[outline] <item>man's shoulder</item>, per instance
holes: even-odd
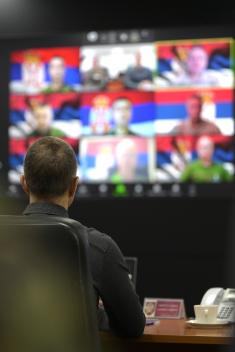
[[[170,133],[174,135],[177,134],[177,135],[179,134],[183,134],[185,133],[185,129],[187,126],[187,121],[183,121],[181,122],[174,127],[173,128],[171,132]]]
[[[195,160],[191,162],[186,166],[188,167],[186,167],[188,171],[194,171],[196,168],[196,170],[201,167],[201,161],[199,160]]]
[[[53,127],[51,127],[49,134],[50,136],[57,137],[64,137],[65,135],[65,133],[61,130],[57,128]]]
[[[88,240],[89,245],[99,251],[103,253],[106,253],[110,247],[115,246],[115,242],[113,241],[111,237],[104,233],[100,231],[95,228],[91,227],[86,227],[88,226],[83,225],[87,232]]]
[[[214,132],[218,132],[219,134],[219,129],[214,122],[209,121],[205,120],[203,122],[205,127],[209,129]]]
[[[63,87],[60,87],[62,88],[56,91],[49,85],[43,89],[42,89],[41,93],[46,94],[61,93],[65,93],[74,92],[74,90],[72,86],[68,85],[64,84],[66,85],[63,85]]]

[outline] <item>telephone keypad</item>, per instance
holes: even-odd
[[[234,308],[235,307],[227,306],[229,307],[224,306],[226,307],[222,307],[221,310],[220,310],[217,318],[220,319],[227,319],[231,314]]]

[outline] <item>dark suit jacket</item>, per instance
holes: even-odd
[[[107,315],[110,328],[117,334],[127,336],[138,336],[142,334],[145,326],[145,317],[137,295],[135,292],[133,285],[128,275],[129,272],[123,256],[116,243],[107,235],[98,231],[93,228],[88,228],[83,225],[88,237],[89,249],[89,257],[90,265],[93,281],[93,285],[97,300],[101,297]],[[60,206],[50,203],[35,203],[27,206],[24,212],[24,215],[42,214],[53,215],[61,217],[69,217],[67,210]],[[98,315],[100,323],[100,327],[105,329],[108,328],[105,321],[105,317],[100,310]]]

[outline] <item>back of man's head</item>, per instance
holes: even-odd
[[[76,156],[72,148],[67,143],[60,139],[55,137],[43,137],[31,145],[27,152],[24,163],[24,168],[25,180],[30,193],[38,197],[44,198],[57,197],[62,196],[69,188],[74,177],[76,177],[77,165]]]

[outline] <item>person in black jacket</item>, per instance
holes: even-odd
[[[143,332],[145,325],[145,318],[140,302],[133,285],[129,277],[129,272],[123,256],[118,246],[108,235],[104,234],[93,228],[84,227],[87,233],[89,245],[89,258],[92,277],[97,303],[97,310],[99,301],[101,298],[106,314],[98,314],[98,318],[102,316],[100,320],[100,327],[105,329],[110,328],[116,333],[123,336],[134,337],[140,336]],[[68,208],[72,204],[79,182],[77,175],[77,165],[76,156],[72,148],[62,140],[56,137],[43,137],[31,145],[26,155],[24,163],[24,175],[21,176],[21,184],[24,190],[29,196],[29,204],[24,212],[25,217],[35,214],[43,214],[52,215],[63,217],[68,217]]]

